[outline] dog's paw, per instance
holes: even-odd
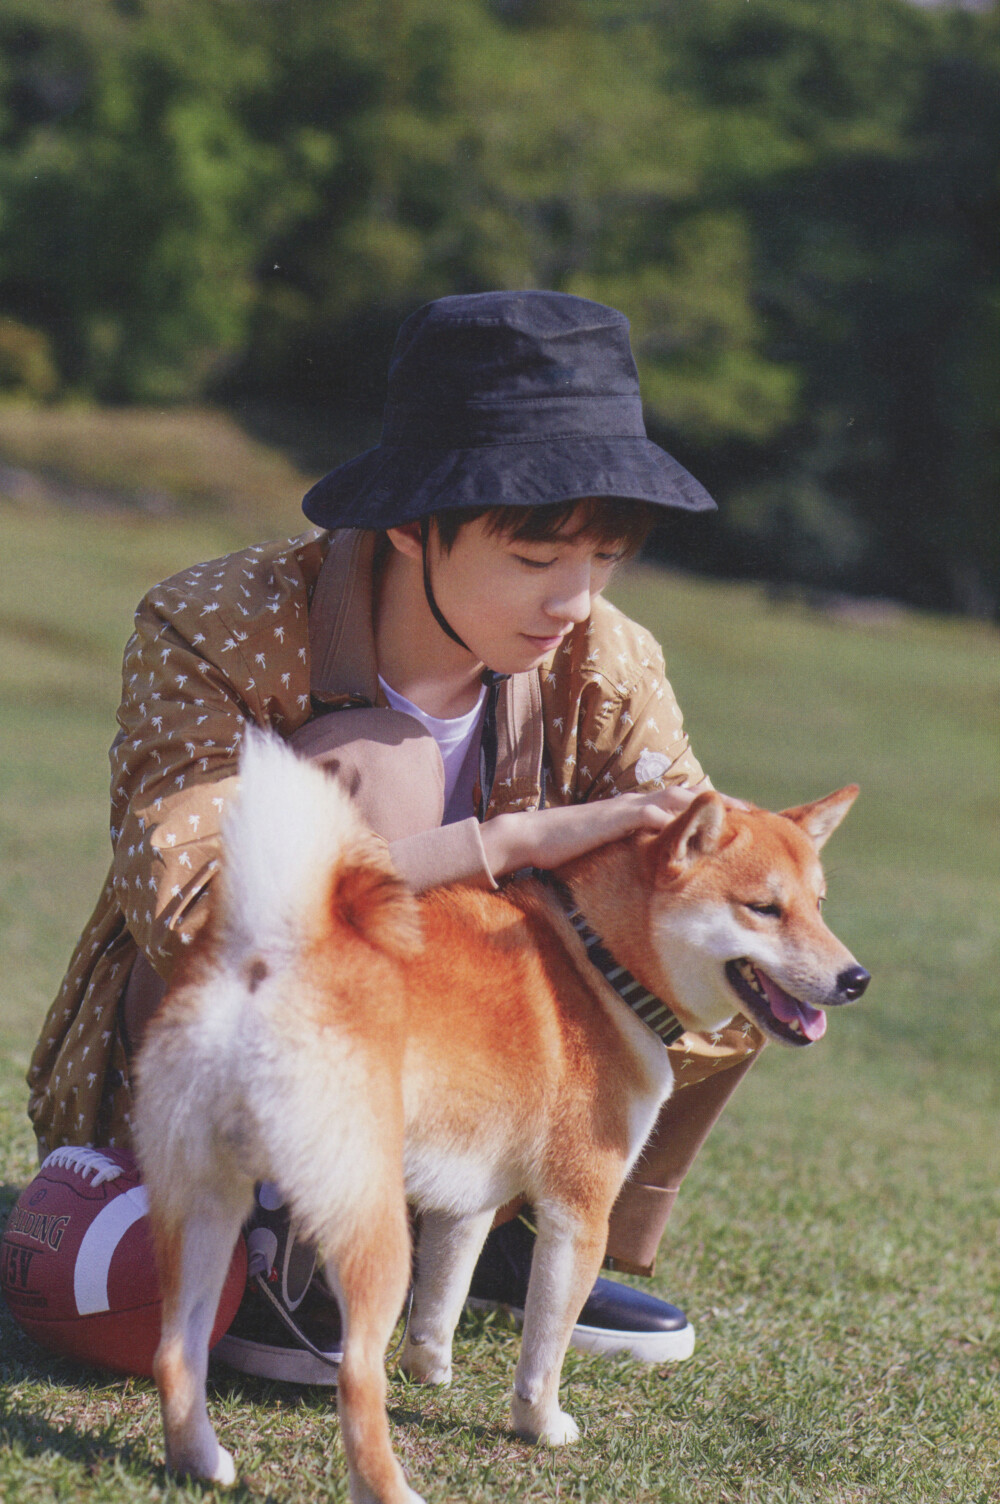
[[[417,1382],[428,1385],[443,1386],[449,1385],[452,1380],[452,1368],[450,1352],[445,1352],[429,1343],[416,1343],[408,1341],[401,1359],[401,1367],[408,1377]]]
[[[384,1496],[382,1492],[375,1493],[360,1478],[352,1477],[349,1484],[349,1497],[352,1504],[379,1504]],[[426,1501],[400,1478],[401,1494],[393,1490],[392,1498],[399,1500],[404,1504],[426,1504]]]
[[[210,1432],[198,1447],[167,1446],[167,1464],[169,1472],[179,1478],[196,1479],[226,1487],[232,1486],[236,1480],[236,1468],[232,1454],[215,1440]]]
[[[447,1386],[451,1384],[453,1375],[451,1363],[430,1363],[418,1362],[412,1363],[404,1361],[401,1366],[406,1374],[412,1381],[429,1386]]]
[[[224,1487],[232,1486],[236,1480],[236,1470],[233,1456],[227,1449],[219,1445],[217,1451],[218,1453],[215,1468],[211,1475],[210,1481]]]
[[[578,1426],[570,1415],[562,1411],[558,1411],[553,1421],[547,1424],[538,1436],[539,1443],[554,1447],[572,1444],[579,1440],[580,1434]]]
[[[530,1442],[555,1447],[573,1444],[579,1440],[580,1434],[578,1426],[570,1415],[558,1409],[551,1415],[542,1417],[533,1413],[516,1395],[512,1407],[512,1417],[514,1429],[517,1435]]]

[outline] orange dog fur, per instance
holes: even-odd
[[[204,1401],[209,1329],[234,1244],[258,1179],[278,1182],[301,1233],[321,1246],[346,1325],[338,1401],[353,1504],[416,1504],[389,1442],[383,1355],[405,1298],[411,1268],[407,1199],[422,1213],[420,1267],[402,1364],[412,1377],[433,1384],[450,1380],[452,1336],[493,1211],[519,1193],[527,1195],[539,1226],[512,1399],[513,1425],[520,1436],[562,1445],[579,1434],[558,1403],[559,1376],[569,1337],[604,1257],[609,1212],[673,1085],[667,1051],[590,964],[584,946],[547,888],[532,879],[515,880],[495,895],[460,886],[415,897],[394,874],[384,845],[363,827],[336,783],[272,737],[250,732],[241,764],[241,795],[226,825],[224,861],[210,922],[184,960],[140,1053],[134,1129],[146,1183],[164,1298],[162,1339],[155,1363],[170,1468],[225,1484],[235,1480],[234,1460],[217,1442]],[[782,815],[732,809],[707,792],[660,834],[639,834],[582,857],[560,873],[609,950],[690,1029],[714,1029],[742,1010],[782,1043],[805,1045],[823,1032],[823,1007],[852,1000],[868,978],[819,916],[824,881],[816,852],[857,796],[854,786]]]

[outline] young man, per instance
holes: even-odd
[[[626,319],[613,310],[569,295],[533,292],[450,297],[425,306],[403,325],[393,354],[381,444],[318,482],[303,507],[320,530],[287,544],[252,548],[167,580],[142,601],[125,655],[120,730],[112,748],[112,867],[91,923],[81,939],[32,1059],[30,1112],[43,1154],[63,1143],[128,1144],[131,1061],[145,1022],[161,1000],[175,957],[202,924],[218,858],[221,815],[236,786],[240,730],[252,719],[338,771],[417,889],[463,878],[487,886],[524,867],[552,868],[629,830],[662,825],[708,783],[690,751],[656,643],[600,597],[617,561],[640,545],[661,505],[703,510],[714,504],[694,479],[646,438]],[[678,1186],[710,1126],[761,1043],[748,1024],[705,1038],[687,1035],[671,1047],[679,1085],[611,1219],[609,1266],[647,1274]],[[245,1371],[308,1382],[331,1382],[339,1334],[336,1307],[282,1218],[280,1188],[264,1186],[250,1242],[254,1260],[272,1273],[253,1290],[218,1352]],[[574,1336],[579,1346],[661,1360],[690,1353],[693,1332],[679,1309],[612,1281],[599,1280]],[[533,1238],[524,1216],[498,1226],[488,1241],[471,1288],[477,1302],[522,1307]]]

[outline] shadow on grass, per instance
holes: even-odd
[[[58,1459],[95,1481],[110,1469],[122,1468],[140,1489],[172,1491],[176,1484],[163,1463],[162,1436],[153,1380],[119,1375],[49,1352],[18,1326],[0,1300],[0,1453],[50,1463]],[[221,1432],[242,1409],[276,1415],[304,1410],[334,1430],[338,1427],[336,1387],[290,1385],[243,1375],[213,1362],[208,1378],[208,1401],[214,1420]],[[455,1417],[435,1413],[435,1390],[427,1391],[427,1410],[422,1407],[423,1390],[413,1394],[404,1380],[402,1393],[390,1394],[389,1419],[394,1426],[434,1445],[454,1435]],[[277,1496],[251,1472],[226,1495],[235,1504],[270,1504]],[[463,1419],[463,1431],[480,1446],[511,1439],[506,1426]],[[213,1495],[213,1485],[183,1480],[184,1493],[196,1497]],[[131,1428],[138,1420],[144,1434],[122,1436],[123,1422]]]
[[[387,1408],[389,1419],[394,1424],[418,1429],[427,1434],[455,1437],[455,1421],[453,1417],[441,1417],[425,1414],[420,1411],[390,1404]],[[486,1425],[463,1419],[462,1426],[463,1435],[473,1436],[480,1441],[511,1440],[511,1429],[498,1425]]]
[[[230,1404],[246,1403],[272,1410],[294,1410],[305,1403],[316,1409],[325,1398],[329,1407],[331,1424],[337,1425],[337,1391],[335,1386],[295,1385],[262,1379],[226,1370],[214,1363],[210,1370],[208,1390],[209,1404],[215,1401]],[[390,1421],[401,1426],[416,1428],[430,1435],[454,1433],[455,1419],[426,1413],[414,1404],[407,1404],[405,1396],[394,1404],[391,1393],[387,1409]],[[509,1429],[501,1425],[485,1425],[463,1420],[463,1430],[481,1440],[509,1437]],[[430,1402],[438,1392],[432,1387],[426,1391]]]
[[[56,1423],[30,1406],[10,1405],[0,1397],[0,1449],[9,1453],[16,1450],[24,1457],[43,1458],[58,1455],[96,1475],[102,1467],[116,1462],[145,1475],[150,1484],[165,1489],[171,1480],[164,1465],[153,1460],[147,1447],[140,1442],[119,1441],[114,1438],[114,1423],[99,1429],[87,1429],[69,1420],[64,1424]]]
[[[215,1485],[190,1479],[176,1480],[162,1461],[162,1435],[157,1412],[153,1439],[124,1439],[118,1433],[122,1415],[115,1404],[116,1418],[103,1425],[89,1425],[75,1413],[117,1386],[140,1384],[148,1387],[149,1399],[156,1404],[151,1381],[117,1376],[63,1359],[37,1347],[7,1318],[0,1322],[5,1358],[0,1370],[0,1454],[17,1454],[26,1459],[50,1460],[57,1457],[83,1470],[90,1479],[98,1479],[105,1468],[121,1467],[143,1488],[171,1496],[178,1485],[196,1496],[216,1494]],[[239,1479],[225,1495],[234,1504],[268,1504],[275,1496]],[[65,1420],[53,1419],[60,1406],[50,1393],[33,1400],[29,1395],[8,1398],[11,1390],[34,1383],[65,1391]],[[209,1404],[216,1396],[216,1386],[209,1384]],[[268,1396],[253,1396],[256,1405]],[[16,1333],[14,1344],[6,1339]]]
[[[47,1459],[55,1456],[84,1469],[91,1478],[98,1478],[103,1468],[117,1465],[126,1469],[152,1493],[155,1489],[169,1496],[178,1485],[196,1496],[217,1494],[217,1486],[190,1479],[178,1480],[168,1472],[163,1462],[155,1460],[144,1443],[116,1439],[114,1422],[101,1429],[90,1429],[68,1422],[61,1426],[27,1407],[23,1409],[7,1405],[0,1397],[0,1449],[9,1454],[15,1449],[25,1458]],[[237,1479],[236,1484],[226,1489],[226,1498],[234,1504],[267,1504],[276,1497]]]
[[[144,1476],[150,1484],[165,1488],[169,1479],[164,1465],[152,1456],[143,1440],[123,1440],[116,1437],[118,1419],[95,1427],[75,1415],[82,1406],[91,1405],[116,1383],[115,1377],[49,1353],[21,1331],[6,1311],[0,1308],[0,1339],[5,1357],[0,1368],[0,1453],[38,1459],[60,1457],[96,1477],[105,1466],[119,1464]],[[60,1410],[59,1398],[53,1399],[52,1390],[62,1390],[65,1396],[64,1419],[52,1419]],[[32,1386],[43,1386],[45,1392],[36,1396],[31,1391]]]

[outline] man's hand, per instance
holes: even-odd
[[[588,803],[537,811],[503,814],[482,824],[481,835],[490,869],[496,879],[528,866],[552,870],[596,848],[640,830],[662,830],[703,791],[673,786],[653,792],[632,792]],[[743,801],[722,794],[725,803],[731,808],[748,808]]]

